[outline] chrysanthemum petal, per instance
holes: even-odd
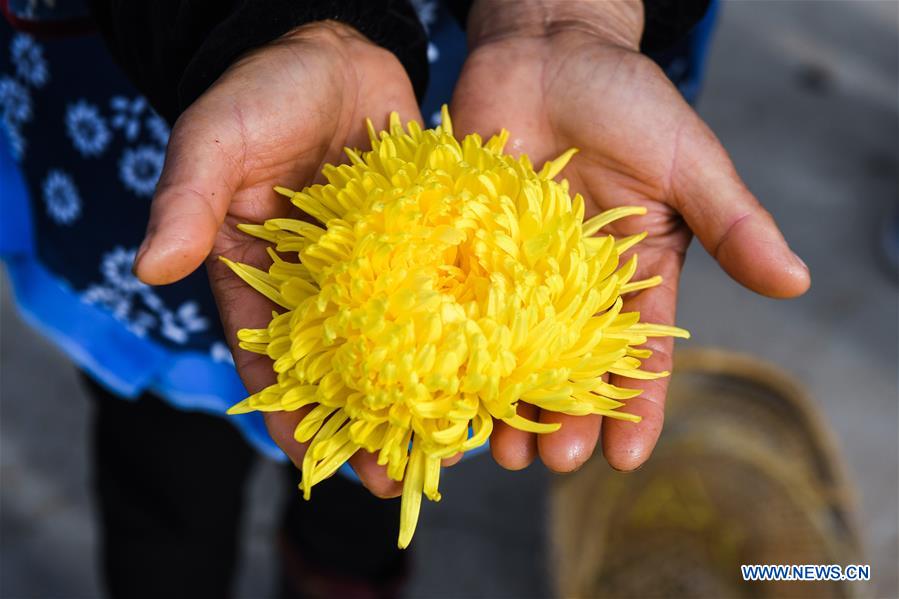
[[[554,179],[565,167],[571,159],[578,151],[576,148],[571,148],[555,159],[547,162],[541,170],[539,174],[540,177],[548,179]]]
[[[631,326],[630,330],[648,337],[673,337],[689,339],[690,335],[689,331],[675,326],[646,323],[638,323]]]
[[[417,445],[417,441],[414,440],[404,478],[401,504],[400,525],[400,531],[398,541],[399,548],[404,550],[409,544],[416,529],[421,502],[424,480],[424,474],[425,457],[423,452]]]
[[[645,207],[615,207],[584,222],[585,198],[572,194],[567,180],[555,181],[575,152],[570,149],[535,172],[529,157],[503,154],[510,133],[505,130],[485,141],[475,133],[457,141],[445,106],[440,127],[424,130],[415,122],[404,128],[396,112],[389,116],[388,130],[380,132],[367,120],[371,151],[346,149],[347,164],[323,166],[325,182],[296,191],[281,187],[275,189],[321,224],[290,218],[274,218],[261,225],[240,225],[241,230],[269,243],[269,271],[225,261],[248,284],[283,307],[266,328],[245,330],[237,336],[241,348],[271,357],[278,381],[233,407],[231,413],[310,409],[295,429],[295,439],[309,445],[302,464],[302,494],[308,498],[314,485],[330,476],[360,448],[375,454],[390,479],[403,482],[399,546],[408,546],[414,532],[423,495],[438,501],[441,459],[479,447],[489,439],[496,418],[522,431],[544,434],[558,430],[561,424],[533,422],[516,413],[519,400],[546,410],[575,415],[595,414],[637,422],[639,417],[626,413],[625,402],[641,393],[604,381],[608,374],[651,380],[668,374],[644,371],[641,363],[653,353],[642,345],[652,336],[688,336],[681,328],[639,322],[638,312],[623,312],[623,295],[659,285],[659,276],[632,281],[637,269],[636,254],[620,265],[620,256],[645,238],[645,232],[616,240],[612,235],[592,236],[617,219],[646,213]]]
[[[620,287],[619,291],[622,295],[625,294],[658,286],[662,283],[663,280],[661,276],[658,275],[642,280],[630,282]]]
[[[538,423],[525,418],[518,414],[508,418],[503,418],[503,421],[511,427],[527,432],[538,433],[549,433],[554,432],[560,428],[562,424],[556,423]]]
[[[220,260],[226,264],[237,275],[255,289],[276,303],[286,308],[293,308],[281,294],[277,286],[268,273],[247,265],[236,263],[220,255]]]
[[[628,216],[639,215],[645,215],[647,211],[646,207],[634,206],[626,206],[608,210],[593,217],[584,223],[582,231],[585,237],[591,236],[602,228],[615,221]]]

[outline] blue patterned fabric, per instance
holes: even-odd
[[[7,0],[7,10],[13,17],[24,20],[36,20],[51,19],[55,21],[88,18],[90,13],[87,3],[83,0]]]
[[[5,262],[17,305],[26,321],[60,347],[81,369],[122,398],[135,398],[149,390],[179,408],[220,415],[245,396],[222,332],[204,271],[198,271],[175,285],[155,288],[144,285],[131,273],[131,264],[143,234],[153,191],[162,167],[169,129],[110,59],[99,36],[88,35],[39,40],[0,24],[0,175],[0,254]],[[431,81],[422,108],[426,120],[436,125],[441,104],[448,102],[466,54],[465,35],[437,0],[414,1],[430,39]],[[680,51],[659,60],[680,69],[676,80],[688,94],[698,93],[703,57],[714,18],[712,13]],[[275,459],[285,458],[268,436],[259,413],[229,418],[256,448]],[[71,1],[58,3],[71,12],[74,5]]]

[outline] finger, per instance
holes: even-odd
[[[460,139],[469,133],[478,133],[486,140],[506,127],[510,136],[504,150],[515,156],[527,154],[534,164],[541,165],[545,160],[553,158],[568,148],[555,148],[546,141],[556,139],[556,133],[549,123],[549,119],[537,117],[547,113],[546,99],[542,93],[519,93],[519,90],[532,89],[534,77],[533,62],[522,60],[519,53],[499,47],[489,53],[477,52],[470,54],[466,60],[452,95],[450,106],[456,136]],[[485,81],[490,81],[492,90],[485,93],[484,86]]]
[[[356,57],[355,71],[360,78],[359,86],[362,91],[357,101],[357,111],[351,123],[352,127],[344,144],[351,147],[367,149],[370,145],[365,119],[371,119],[376,131],[386,130],[389,126],[389,117],[392,112],[397,112],[403,126],[410,121],[415,121],[422,126],[424,122],[416,96],[410,80],[403,67],[388,50],[379,49],[374,51],[363,53]]]
[[[264,413],[265,422],[270,435],[275,442],[298,469],[302,469],[303,460],[309,443],[299,443],[294,436],[294,432],[300,422],[313,407],[309,406],[293,412],[272,412]],[[358,476],[363,485],[374,495],[381,498],[391,498],[399,496],[402,491],[402,483],[388,478],[385,467],[377,464],[377,455],[364,450],[360,450],[350,458],[349,462]]]
[[[602,417],[592,414],[577,416],[542,410],[540,417],[540,423],[558,423],[562,426],[555,432],[537,435],[537,440],[539,455],[545,466],[554,472],[563,473],[572,472],[580,467],[592,456],[598,441]]]
[[[389,498],[398,497],[402,492],[402,482],[391,480],[387,475],[386,466],[377,465],[377,454],[361,449],[350,458],[349,462],[365,487],[375,496],[381,498]]]
[[[295,441],[294,432],[299,423],[312,408],[308,406],[296,411],[290,412],[267,412],[263,414],[266,426],[272,439],[294,464],[297,469],[302,469],[303,460],[308,444]]]
[[[491,453],[495,461],[503,467],[509,470],[522,470],[531,464],[537,455],[537,440],[535,434],[519,430],[511,427],[500,420],[496,420],[490,438],[490,445]],[[535,406],[519,401],[518,408],[518,414],[529,420],[535,420],[538,416],[538,410]]]
[[[200,265],[212,249],[216,234],[227,212],[231,198],[238,186],[242,175],[243,148],[240,131],[229,124],[227,109],[215,102],[200,100],[180,117],[172,132],[160,181],[152,203],[146,235],[136,257],[134,271],[144,283],[155,285],[172,283],[188,275]]]
[[[642,390],[642,395],[626,401],[621,411],[641,416],[639,423],[608,418],[603,421],[602,440],[603,452],[610,465],[617,470],[627,471],[635,469],[648,459],[658,440],[664,421],[664,409],[669,377],[648,381],[626,378],[614,375],[609,382],[622,387]],[[646,264],[647,270],[663,276],[663,283],[659,286],[642,292],[626,300],[624,311],[640,311],[641,321],[662,324],[674,324],[678,282],[683,256],[681,252],[673,250],[655,250],[639,254]],[[642,370],[658,372],[672,370],[673,338],[650,338],[643,347],[653,350],[652,357],[642,360]]]
[[[462,458],[464,454],[463,452],[460,452],[450,457],[442,459],[441,463],[443,467],[450,467],[458,463]]]
[[[364,450],[358,450],[349,461],[363,485],[374,495],[380,498],[392,498],[400,496],[402,492],[402,482],[391,479],[387,476],[386,466],[377,465],[377,454],[368,452]],[[461,460],[464,453],[460,452],[442,461],[442,467],[448,467],[454,465]]]
[[[727,153],[709,129],[694,115],[691,125],[683,127],[679,136],[678,151],[671,173],[671,184],[676,206],[705,248],[731,277],[750,289],[767,296],[780,298],[795,297],[805,292],[811,283],[807,266],[789,247],[771,215],[765,210],[739,177]]]
[[[231,347],[238,373],[249,393],[255,393],[277,381],[272,365],[272,361],[268,356],[244,350],[238,346],[237,331],[243,328],[265,328],[271,320],[273,311],[283,312],[284,308],[275,304],[247,284],[218,259],[218,255],[225,254],[233,260],[266,270],[271,262],[264,243],[239,233],[228,243],[223,245],[207,263],[207,273],[222,323],[225,340]]]

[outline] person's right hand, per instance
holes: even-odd
[[[291,204],[272,190],[276,184],[298,190],[312,182],[325,162],[341,162],[343,146],[368,147],[365,119],[370,116],[379,130],[385,128],[389,112],[398,111],[402,120],[422,120],[407,73],[392,53],[375,45],[352,28],[332,21],[303,26],[238,60],[176,121],[168,146],[165,164],[153,202],[146,237],[135,259],[135,273],[145,284],[158,285],[176,282],[191,273],[206,260],[213,291],[240,376],[251,394],[276,381],[270,358],[237,349],[237,329],[266,327],[275,305],[244,283],[216,258],[220,256],[268,269],[267,244],[236,229],[238,223],[262,223],[267,219],[296,213]],[[294,440],[293,431],[308,409],[265,414],[271,436],[298,467],[306,448]],[[376,465],[375,455],[360,450],[350,461],[364,483],[376,496],[398,495],[400,484],[387,478],[385,468]]]

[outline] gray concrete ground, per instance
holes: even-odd
[[[837,435],[858,490],[861,519],[875,583],[868,589],[877,597],[899,597],[897,534],[899,435],[897,399],[897,287],[880,260],[877,245],[881,228],[899,195],[899,98],[897,94],[899,6],[896,2],[781,2],[727,2],[711,60],[708,85],[699,109],[730,150],[742,175],[779,221],[795,249],[809,263],[815,280],[810,294],[794,302],[776,302],[747,293],[721,273],[700,248],[692,248],[682,286],[679,323],[693,331],[691,344],[727,347],[759,355],[783,366],[805,382]],[[72,368],[60,353],[17,320],[5,289],[2,298],[0,465],[0,591],[2,597],[95,597],[99,593],[87,482],[88,409]],[[538,466],[521,473],[506,473],[482,457],[446,473],[441,506],[426,505],[413,548],[417,567],[409,597],[535,597],[549,594],[543,527],[546,474]],[[240,597],[269,597],[272,584],[271,534],[275,508],[266,489],[281,482],[271,466],[260,467],[250,492],[254,508],[245,528],[245,558],[240,577]],[[504,510],[493,509],[500,497]]]

